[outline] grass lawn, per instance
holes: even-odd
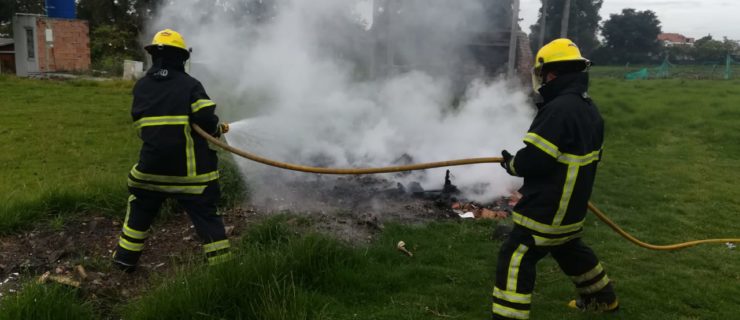
[[[351,248],[335,240],[302,232],[302,225],[310,222],[280,217],[253,228],[238,244],[237,260],[210,270],[197,263],[185,267],[174,277],[153,280],[152,289],[143,296],[115,308],[116,318],[135,319],[241,319],[489,319],[492,280],[499,243],[489,239],[495,223],[476,221],[436,223],[423,227],[389,226],[377,241],[367,247]],[[606,152],[597,180],[593,201],[628,231],[646,241],[661,244],[708,237],[740,237],[740,93],[740,81],[661,80],[657,81],[627,81],[594,77],[592,93],[607,122]],[[76,184],[81,198],[95,186],[125,179],[121,174],[135,159],[135,138],[128,128],[127,87],[116,84],[74,86],[75,83],[43,82],[0,78],[0,99],[11,99],[19,110],[10,110],[15,120],[2,120],[3,141],[12,145],[13,153],[2,155],[3,192],[11,192],[24,188],[35,195],[7,197],[12,202],[33,204],[69,181]],[[592,216],[588,217],[585,240],[594,248],[614,282],[623,307],[618,319],[735,319],[740,312],[740,249],[732,250],[723,245],[702,246],[675,252],[657,252],[639,248],[619,237]],[[568,310],[564,304],[574,296],[574,288],[552,259],[546,258],[539,264],[532,319],[600,319]],[[63,290],[40,290],[35,287],[0,303],[0,320],[5,313],[16,318],[44,319],[42,310],[57,310],[59,300],[74,305],[66,319],[88,318],[95,308]],[[48,107],[71,95],[71,109],[88,110],[90,116],[64,117],[67,109]],[[47,168],[39,153],[56,149],[52,158],[66,163]],[[403,239],[416,255],[411,259],[396,252],[395,243]],[[81,130],[91,131],[89,142],[64,139]],[[39,87],[57,91],[53,99],[34,93]],[[98,174],[87,173],[90,183],[70,178],[90,171],[101,166]],[[35,172],[46,172],[53,184],[41,183]],[[22,149],[17,139],[32,141],[31,150]],[[119,111],[97,110],[120,102]],[[15,163],[22,170],[14,174],[5,168]],[[85,153],[82,146],[90,143],[94,152]],[[25,122],[26,117],[42,120]]]
[[[4,114],[0,119],[0,145],[11,146],[9,151],[0,154],[0,234],[9,233],[42,221],[62,221],[67,214],[94,212],[109,214],[121,214],[125,208],[127,195],[126,174],[137,160],[140,141],[135,135],[130,114],[132,82],[116,81],[95,82],[91,81],[57,81],[18,79],[14,77],[0,76],[0,102]],[[235,168],[221,166],[229,173],[223,174],[222,185],[235,186],[241,183],[235,179]],[[240,187],[234,187],[235,192],[224,192],[224,203],[234,203],[237,192],[245,191]]]
[[[17,78],[2,76],[0,80],[0,103],[3,115],[0,119],[0,144],[10,148],[0,155],[0,233],[6,233],[42,219],[49,219],[63,213],[89,211],[116,212],[125,206],[126,182],[126,172],[137,159],[138,142],[132,129],[129,111],[131,82],[99,82],[22,80]]]

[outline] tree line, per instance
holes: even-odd
[[[646,63],[662,61],[667,55],[672,61],[703,62],[722,60],[728,54],[738,54],[738,43],[727,39],[717,40],[710,35],[697,40],[693,46],[666,46],[657,39],[662,30],[658,16],[651,10],[640,11],[628,8],[617,14],[613,14],[603,23],[599,13],[604,0],[571,0],[568,36],[577,43],[585,55],[598,64]],[[93,68],[112,71],[119,70],[122,59],[144,59],[144,53],[141,48],[147,40],[142,37],[147,23],[156,16],[157,8],[176,0],[77,0],[77,17],[89,21]],[[530,44],[535,52],[539,47],[543,10],[547,11],[543,38],[545,43],[560,37],[564,0],[543,0],[538,21],[530,27]],[[279,0],[200,0],[205,8],[220,4],[229,8],[235,17],[249,16],[253,21],[264,22],[274,15],[274,10]],[[10,23],[15,13],[45,14],[44,0],[1,0],[0,5],[0,37],[9,37],[12,31]]]
[[[652,63],[661,61],[667,57],[672,61],[694,63],[716,62],[724,60],[728,54],[733,55],[740,54],[740,46],[737,42],[724,38],[721,42],[708,35],[698,40],[692,45],[666,45],[657,39],[662,32],[661,22],[655,12],[649,10],[641,11],[630,8],[623,9],[621,13],[611,15],[603,24],[599,13],[604,0],[571,0],[570,17],[568,25],[568,36],[577,43],[584,54],[597,64]],[[534,52],[539,49],[544,8],[546,7],[544,44],[561,36],[561,23],[564,10],[565,0],[542,0],[543,5],[539,12],[538,21],[530,27],[530,44]],[[603,39],[598,38],[599,33]]]

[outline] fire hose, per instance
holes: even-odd
[[[231,146],[207,133],[196,124],[191,124],[194,130],[209,142],[225,150],[243,158],[274,167],[295,171],[319,174],[344,175],[358,175],[401,172],[422,170],[434,168],[490,163],[499,163],[504,160],[499,157],[493,157],[475,158],[416,164],[373,168],[330,168],[306,166],[281,162],[265,158]],[[636,245],[650,250],[667,251],[678,250],[702,244],[719,243],[740,243],[740,238],[692,240],[687,242],[665,245],[656,245],[644,242],[636,238],[624,230],[609,218],[590,201],[587,208],[603,222],[622,237]]]

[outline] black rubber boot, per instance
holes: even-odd
[[[141,252],[135,252],[124,249],[119,246],[114,253],[113,258],[113,265],[119,269],[127,273],[131,273],[135,271],[137,266],[137,263],[141,255]]]
[[[615,299],[612,303],[600,302],[595,299],[591,299],[587,302],[580,298],[579,299],[570,301],[568,307],[575,309],[587,312],[602,313],[614,313],[618,311],[620,306],[618,300]]]

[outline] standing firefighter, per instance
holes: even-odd
[[[113,260],[116,265],[129,273],[134,270],[140,257],[153,220],[165,199],[175,198],[189,215],[198,235],[204,244],[203,248],[210,264],[216,264],[230,258],[229,245],[222,218],[217,214],[216,204],[220,196],[216,152],[210,149],[206,140],[191,131],[191,123],[195,123],[214,136],[219,136],[228,131],[228,125],[220,124],[215,112],[216,105],[209,98],[200,82],[185,73],[184,65],[191,55],[181,35],[173,30],[167,29],[157,33],[146,50],[152,57],[153,65],[144,78],[137,82],[133,91],[132,115],[135,128],[143,141],[139,161],[129,172],[128,185],[130,193],[125,221]]]
[[[613,287],[596,255],[581,239],[584,220],[596,173],[597,165],[601,158],[604,124],[599,112],[587,93],[589,61],[583,57],[575,44],[567,39],[557,39],[542,48],[537,55],[533,72],[533,85],[544,99],[524,140],[526,147],[518,151],[514,157],[504,149],[502,166],[512,175],[525,178],[520,192],[523,196],[513,211],[514,229],[499,251],[492,310],[494,319],[528,319],[534,286],[537,262],[549,253],[573,282],[580,297],[569,304],[572,308],[601,312],[615,312],[619,306]]]

